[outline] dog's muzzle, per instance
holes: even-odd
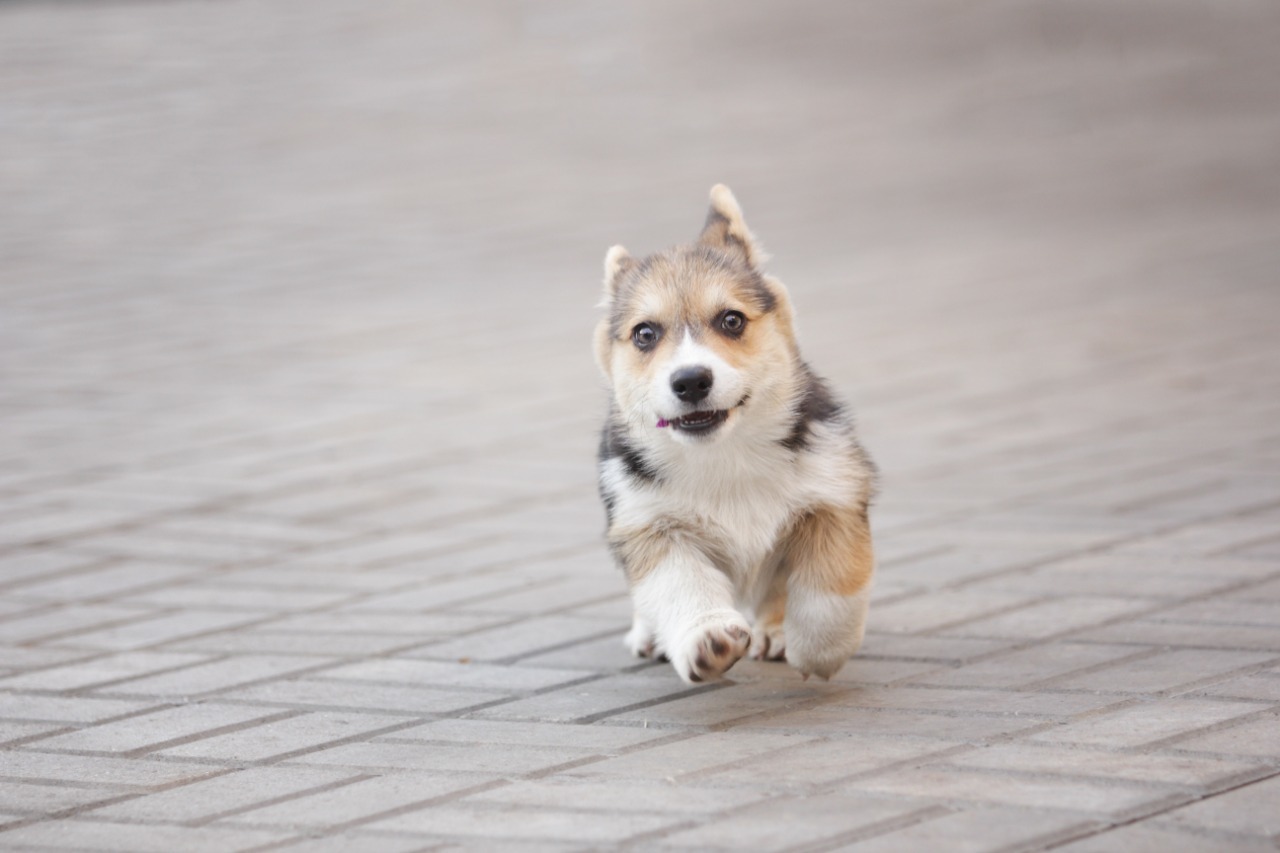
[[[732,409],[697,411],[673,419],[659,418],[656,425],[659,428],[670,427],[675,430],[693,433],[707,433],[713,431],[721,425],[728,419],[730,412],[745,405],[750,395],[745,395]]]

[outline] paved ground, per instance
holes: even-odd
[[[585,850],[1274,850],[1280,833],[1280,465],[1280,15],[1270,2],[710,4],[368,4],[309,2],[0,5],[0,737],[0,847],[11,850]],[[782,665],[739,665],[731,685],[686,689],[669,670],[625,657],[626,593],[602,546],[591,459],[603,397],[588,348],[603,250],[617,240],[643,252],[694,235],[710,184],[731,183],[799,305],[805,351],[854,403],[885,483],[874,517],[882,565],[867,647],[832,684],[805,683]]]

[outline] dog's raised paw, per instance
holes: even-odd
[[[672,655],[672,661],[680,677],[689,683],[699,683],[717,679],[743,657],[751,643],[751,631],[744,621],[727,621],[722,623],[707,625],[692,633],[682,645],[681,650]]]

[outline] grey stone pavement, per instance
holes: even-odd
[[[1274,851],[1280,831],[1280,8],[1271,2],[698,3],[3,3],[0,20],[0,850],[950,850]],[[806,683],[782,664],[739,664],[730,683],[689,689],[669,669],[626,657],[627,593],[602,544],[592,454],[605,396],[589,352],[602,255],[614,241],[643,252],[693,237],[714,182],[731,184],[797,302],[804,351],[854,405],[884,481],[873,519],[881,565],[866,648],[830,684]]]

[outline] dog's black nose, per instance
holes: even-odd
[[[707,397],[713,385],[713,374],[708,368],[699,366],[682,368],[674,372],[671,377],[671,387],[677,398],[684,402],[691,403],[698,403]]]

